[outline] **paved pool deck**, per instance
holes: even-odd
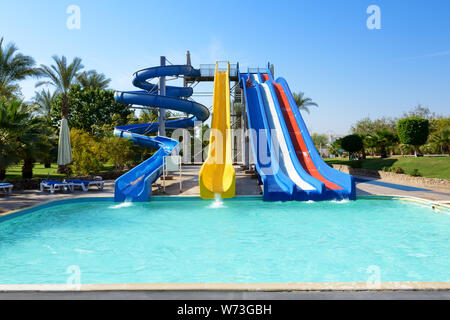
[[[382,179],[373,179],[365,177],[355,177],[357,184],[357,195],[390,195],[416,197],[444,204],[450,204],[450,188],[400,184],[385,181]],[[74,193],[58,192],[52,195],[47,192],[41,192],[37,190],[25,191],[13,191],[13,195],[9,197],[0,194],[0,216],[11,212],[27,208],[47,202],[71,199],[75,198],[114,197],[114,181],[107,181],[104,190],[100,191],[93,188],[88,192],[76,191]],[[175,175],[172,180],[166,182],[166,192],[164,193],[162,189],[163,183],[161,179],[154,186],[153,191],[154,195],[171,197],[184,196],[194,197],[200,195],[198,175],[201,166],[184,166],[182,177],[182,191],[180,194],[180,181],[179,176]],[[262,194],[262,188],[258,185],[258,181],[253,174],[247,174],[240,166],[236,166],[236,195],[241,196],[258,196]]]

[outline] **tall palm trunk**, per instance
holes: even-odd
[[[367,159],[367,155],[365,147],[363,147],[362,152],[362,159]]]
[[[64,119],[68,119],[69,114],[68,99],[67,94],[63,94],[62,99],[62,110],[61,108],[62,118]]]
[[[51,159],[49,158],[44,161],[44,166],[46,169],[50,169],[51,167]]]
[[[22,178],[25,179],[32,179],[33,177],[33,172],[34,160],[28,158],[24,160],[24,163],[22,167]]]
[[[387,150],[385,145],[381,145],[380,148],[380,152],[382,160],[383,159],[387,158]]]

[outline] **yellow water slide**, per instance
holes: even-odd
[[[235,170],[232,163],[231,122],[230,87],[230,82],[229,78],[230,70],[230,65],[228,62],[226,71],[220,71],[218,62],[216,65],[213,102],[213,113],[208,158],[202,167],[199,175],[200,187],[200,194],[203,199],[213,199],[218,195],[225,199],[235,197]]]

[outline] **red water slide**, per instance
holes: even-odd
[[[324,183],[327,188],[333,190],[342,190],[343,188],[325,179],[317,169],[312,159],[311,158],[304,140],[302,134],[292,110],[285,92],[281,84],[274,83],[273,85],[275,89],[280,107],[282,111],[295,151],[299,160],[306,172],[315,178]]]

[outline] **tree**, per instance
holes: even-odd
[[[359,121],[352,127],[351,131],[353,134],[366,135],[370,135],[374,134],[379,131],[387,131],[393,133],[397,132],[396,126],[397,124],[395,119],[389,118],[384,117],[379,119],[373,120],[368,117]]]
[[[50,152],[51,146],[47,138],[49,131],[43,119],[38,117],[33,116],[31,112],[29,112],[29,116],[23,124],[23,129],[18,139],[20,144],[19,152],[20,156],[23,161],[22,172],[22,179],[33,179],[33,168],[35,162],[41,159],[47,158]]]
[[[443,129],[438,133],[437,132],[431,135],[430,139],[431,145],[437,152],[440,152],[444,154],[449,154],[450,152],[450,127]]]
[[[98,74],[96,70],[89,70],[91,71],[86,71],[81,73],[77,78],[79,83],[83,89],[107,89],[112,79],[106,78],[105,74],[99,73]]]
[[[348,135],[341,140],[341,145],[344,150],[348,152],[349,152],[351,158],[351,154],[361,151],[363,148],[363,142],[362,138],[358,135]]]
[[[314,106],[318,108],[318,104],[314,102],[313,102],[311,98],[305,97],[305,94],[302,92],[298,92],[300,93],[294,93],[293,96],[296,103],[300,111],[305,111],[308,113],[310,113],[310,107]]]
[[[63,119],[68,119],[69,115],[69,111],[68,94],[70,89],[76,82],[81,71],[84,67],[81,62],[81,58],[74,58],[70,64],[67,64],[67,60],[65,56],[59,57],[55,55],[53,59],[56,65],[49,67],[42,64],[38,70],[39,75],[48,79],[48,80],[37,82],[36,87],[44,85],[50,85],[55,87],[57,93],[61,94],[62,98],[61,103],[61,115]]]
[[[56,99],[56,93],[52,93],[48,90],[43,90],[40,92],[36,92],[33,101],[35,111],[39,114],[42,115],[48,124],[51,124],[52,105],[53,105]]]
[[[329,137],[326,135],[322,134],[318,134],[314,133],[311,137],[316,147],[319,151],[320,153],[320,149],[325,147],[328,145],[329,141]]]
[[[387,149],[392,146],[398,142],[398,140],[397,136],[390,132],[386,130],[381,130],[374,133],[376,134],[368,135],[365,139],[370,147],[378,149],[380,152],[381,158],[386,158],[388,157],[387,153]]]
[[[91,134],[100,135],[105,135],[104,129],[107,125],[115,123],[121,124],[125,124],[128,117],[132,113],[126,105],[116,102],[114,98],[114,92],[110,90],[90,89],[85,90],[79,85],[73,85],[68,93],[67,98],[71,107],[69,113],[69,123],[71,128],[79,129]],[[57,125],[58,115],[61,109],[61,96],[56,98],[53,104],[52,118],[54,127]]]
[[[331,143],[330,145],[328,149],[328,150],[331,155],[338,156],[342,153],[342,147],[341,142],[342,144],[342,139],[338,139]]]
[[[418,106],[413,109],[413,110],[406,113],[404,113],[402,118],[418,118],[427,119],[429,120],[437,118],[437,115],[431,111],[428,107],[423,107],[420,103]]]
[[[6,170],[8,166],[21,160],[24,161],[22,170],[23,178],[27,179],[32,177],[33,163],[48,151],[48,146],[46,138],[47,133],[42,119],[34,116],[30,107],[26,105],[21,101],[17,99],[10,100],[0,99],[0,180],[5,179]]]
[[[408,145],[414,146],[415,154],[417,158],[418,152],[420,146],[424,145],[427,141],[430,133],[429,126],[430,123],[428,119],[416,118],[407,118],[398,121],[398,135],[401,143]]]
[[[4,46],[3,43],[4,41],[2,37],[0,40],[0,97],[4,97],[10,99],[15,95],[20,94],[20,88],[17,82],[25,79],[31,76],[35,76],[38,74],[36,69],[34,68],[35,62],[33,58],[17,52],[18,48],[12,42]]]
[[[142,124],[149,123],[157,123],[159,119],[159,113],[158,109],[154,108],[149,108],[142,110],[142,111],[139,115],[139,123],[144,123]],[[167,118],[167,114],[166,112],[166,116]]]
[[[22,129],[21,125],[26,117],[27,116],[23,109],[23,105],[19,100],[15,99],[9,101],[4,98],[0,98],[0,180],[4,180],[6,175],[6,168],[20,160],[19,155],[17,151],[20,146],[19,144],[18,137]]]

